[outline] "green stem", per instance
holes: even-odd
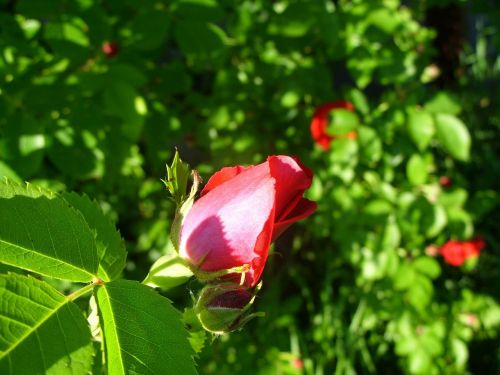
[[[74,292],[66,297],[68,300],[73,301],[92,290],[96,285],[98,285],[102,284],[102,281],[95,281],[91,283]]]

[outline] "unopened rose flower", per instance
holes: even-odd
[[[325,150],[327,150],[330,146],[330,142],[337,138],[343,138],[354,139],[357,137],[357,133],[353,131],[341,136],[334,136],[327,133],[327,129],[329,122],[329,118],[328,116],[331,111],[335,109],[345,109],[350,111],[354,111],[354,107],[352,103],[345,101],[336,101],[334,102],[328,102],[316,108],[310,126],[311,135],[315,143]]]
[[[247,167],[239,166],[223,168],[212,176],[202,191],[201,195],[188,212],[182,223],[179,240],[179,255],[202,272],[218,272],[246,266],[244,277],[244,286],[251,287],[256,285],[264,268],[271,242],[293,223],[312,214],[316,208],[315,203],[303,198],[303,193],[310,187],[313,175],[309,169],[301,164],[299,160],[288,156],[270,156],[264,163]]]
[[[439,252],[444,258],[445,262],[453,266],[461,266],[467,259],[479,256],[481,250],[484,248],[485,244],[483,239],[478,237],[478,238],[468,241],[462,241],[450,240],[443,245],[439,250]]]
[[[234,283],[222,283],[209,284],[202,289],[195,305],[194,310],[198,318],[204,329],[213,333],[221,334],[233,331],[240,328],[251,319],[257,316],[263,316],[262,312],[250,314],[248,311],[254,300],[255,294],[251,292],[244,286]]]

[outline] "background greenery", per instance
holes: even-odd
[[[169,251],[168,236],[174,208],[159,178],[165,177],[165,166],[178,146],[182,157],[205,176],[225,165],[260,163],[268,154],[296,154],[316,172],[309,198],[318,201],[319,211],[278,239],[263,278],[264,285],[254,306],[267,316],[253,321],[241,332],[207,341],[198,354],[199,373],[342,374],[369,373],[447,374],[499,372],[500,276],[498,188],[500,164],[498,157],[500,117],[499,102],[499,12],[494,1],[397,1],[187,0],[183,1],[77,0],[0,0],[0,174],[19,181],[26,180],[58,191],[73,190],[93,196],[116,223],[127,243],[126,278],[143,280],[154,260]],[[356,117],[339,110],[332,119],[332,132],[358,131],[357,140],[337,139],[326,153],[313,144],[308,130],[314,107],[331,100],[351,100],[356,108]],[[477,262],[456,269],[444,263],[429,246],[440,246],[450,238],[466,240],[480,234],[488,244]],[[190,304],[189,283],[166,293],[179,309]],[[440,176],[451,177],[452,187],[440,185]],[[73,286],[53,283],[63,291]]]

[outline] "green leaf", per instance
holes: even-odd
[[[454,188],[453,190],[447,191],[442,191],[438,198],[438,202],[442,205],[447,208],[452,208],[456,207],[458,208],[463,207],[467,200],[468,194],[467,190],[460,188]]]
[[[404,290],[410,288],[417,276],[412,266],[407,263],[403,263],[398,269],[394,277],[394,285],[395,289],[400,290]]]
[[[428,306],[432,299],[434,290],[432,283],[429,278],[421,274],[417,274],[414,278],[412,283],[409,287],[407,293],[407,297],[409,302],[417,309],[422,310]]]
[[[330,121],[327,128],[327,133],[333,135],[337,135],[344,134],[355,129],[359,124],[359,120],[357,115],[353,112],[346,109],[338,108],[340,109],[336,109],[330,113]]]
[[[180,313],[172,307],[171,303],[152,289],[137,282],[125,280],[117,280],[97,288],[95,296],[99,308],[104,340],[107,370],[110,375],[130,373],[145,374],[196,374],[187,332],[182,325]]]
[[[94,353],[89,328],[82,312],[75,304],[47,284],[43,282],[28,276],[10,274],[0,276],[0,334],[0,374],[86,374],[90,373]]]
[[[0,160],[0,179],[7,178],[13,181],[18,183],[22,182],[22,180],[12,168],[8,165]]]
[[[468,129],[462,121],[453,115],[443,114],[436,114],[436,121],[437,137],[442,146],[455,158],[462,161],[469,161],[471,142],[471,138]]]
[[[452,115],[458,115],[461,111],[461,107],[458,100],[451,94],[446,92],[438,92],[432,99],[425,104],[425,109],[430,112],[435,113],[444,113]]]
[[[461,208],[448,208],[446,213],[448,218],[449,223],[447,228],[452,235],[457,238],[466,239],[470,238],[473,234],[474,230],[474,226],[471,214],[465,210]]]
[[[279,35],[290,38],[295,38],[305,36],[315,26],[315,22],[314,18],[304,17],[304,14],[312,14],[314,3],[302,2],[298,2],[296,3],[290,3],[282,13],[272,17],[268,27],[269,34],[274,35]]]
[[[126,257],[126,253],[123,240],[115,227],[103,213],[97,203],[90,200],[86,195],[80,196],[73,192],[71,193],[64,193],[62,196],[67,202],[81,213],[85,219],[90,229],[94,231],[98,255],[99,255],[99,263],[98,276],[105,281],[113,280],[119,276],[125,265]]]
[[[174,37],[183,53],[189,58],[204,63],[217,62],[226,55],[226,41],[227,37],[223,30],[215,24],[202,22],[197,22],[185,20],[177,22],[174,32]]]
[[[207,337],[208,332],[204,330],[196,313],[194,308],[186,308],[182,315],[182,320],[185,326],[188,327],[189,335],[188,339],[194,352],[196,353],[200,353],[204,347]]]
[[[222,10],[215,0],[182,0],[173,3],[172,6],[175,12],[175,16],[184,19],[211,22],[215,22],[221,19],[224,15]]]
[[[468,356],[468,349],[466,344],[461,340],[457,338],[453,338],[451,342],[451,350],[453,353],[453,357],[456,364],[461,367],[465,366],[467,362]]]
[[[102,176],[103,172],[102,162],[103,156],[95,146],[90,144],[87,140],[91,139],[95,140],[95,137],[89,132],[83,132],[68,125],[69,126],[58,127],[53,136],[51,146],[48,150],[48,156],[53,164],[61,171],[64,176],[71,177],[77,179],[94,178]]]
[[[425,374],[429,373],[429,369],[432,364],[431,359],[424,349],[418,346],[414,351],[410,353],[409,359],[409,363],[408,370],[409,368],[409,373],[414,374]]]
[[[427,179],[427,171],[428,165],[426,161],[423,157],[418,154],[413,154],[410,158],[407,164],[406,169],[407,178],[412,185],[417,186],[421,185],[425,183]]]
[[[131,36],[131,43],[130,47],[142,51],[152,50],[161,46],[167,36],[170,24],[170,17],[167,12],[155,9],[157,10],[142,13],[135,18],[130,26]]]
[[[427,256],[423,256],[414,260],[413,264],[413,268],[433,279],[437,278],[441,274],[441,269],[439,263],[436,259]]]
[[[391,203],[385,200],[381,199],[374,199],[367,203],[364,207],[364,213],[367,215],[379,217],[385,217],[393,211],[393,207]]]
[[[352,101],[356,109],[356,110],[365,115],[369,113],[370,109],[366,95],[361,91],[355,88],[354,88],[350,90],[349,94]]]
[[[364,126],[360,126],[358,132],[358,140],[360,148],[360,152],[363,157],[369,162],[377,162],[382,157],[383,149],[382,142],[380,138],[375,130]]]
[[[46,39],[53,40],[63,40],[71,42],[83,47],[88,47],[89,43],[88,36],[85,30],[89,28],[82,19],[74,17],[70,19],[63,22],[50,22],[45,25],[44,35]]]
[[[434,136],[435,130],[433,117],[427,112],[423,111],[411,111],[408,116],[408,122],[409,132],[412,139],[417,146],[420,151],[425,150]]]
[[[425,231],[427,237],[430,238],[437,236],[445,227],[448,221],[447,215],[445,210],[440,204],[436,204],[431,206],[431,211],[429,211],[429,215],[424,216],[422,222],[423,227]]]
[[[397,223],[394,215],[390,215],[387,220],[382,236],[381,247],[383,250],[388,249],[395,249],[399,246],[401,239],[401,233],[399,227]]]
[[[3,180],[0,184],[0,244],[0,262],[32,271],[51,277],[73,281],[86,282],[90,281],[96,276],[98,267],[98,256],[94,236],[81,214],[72,208],[62,199],[50,192],[41,190],[29,185],[22,186]]]
[[[25,178],[35,174],[41,167],[45,153],[47,141],[46,132],[42,123],[36,120],[31,116],[24,112],[19,112],[12,116],[6,118],[6,123],[2,125],[0,144],[0,159],[4,162],[18,175]]]
[[[125,82],[115,81],[111,81],[103,94],[103,102],[108,112],[122,119],[120,131],[128,140],[135,141],[138,139],[141,134],[144,122],[144,114],[139,112],[136,105],[136,101],[139,95],[136,89],[131,85]]]
[[[393,34],[401,21],[395,12],[390,9],[381,7],[380,8],[372,10],[368,13],[368,16],[366,22],[370,23],[383,31],[388,34]]]

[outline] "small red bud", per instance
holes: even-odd
[[[434,257],[438,255],[439,253],[439,248],[435,245],[430,245],[426,247],[425,251],[426,255]]]
[[[303,361],[300,358],[296,358],[292,360],[292,366],[298,370],[303,369],[304,365]]]
[[[465,315],[465,322],[468,326],[473,327],[477,327],[479,324],[480,323],[478,318],[475,314],[469,313]]]
[[[453,182],[451,178],[452,177],[446,176],[441,176],[439,179],[439,184],[444,188],[449,188],[453,186]]]
[[[357,132],[355,131],[351,131],[349,132],[344,136],[348,139],[349,139],[353,140],[357,138]]]
[[[118,44],[119,43],[106,41],[106,42],[103,43],[102,47],[102,51],[108,58],[112,58],[116,56],[119,52],[120,48]]]

